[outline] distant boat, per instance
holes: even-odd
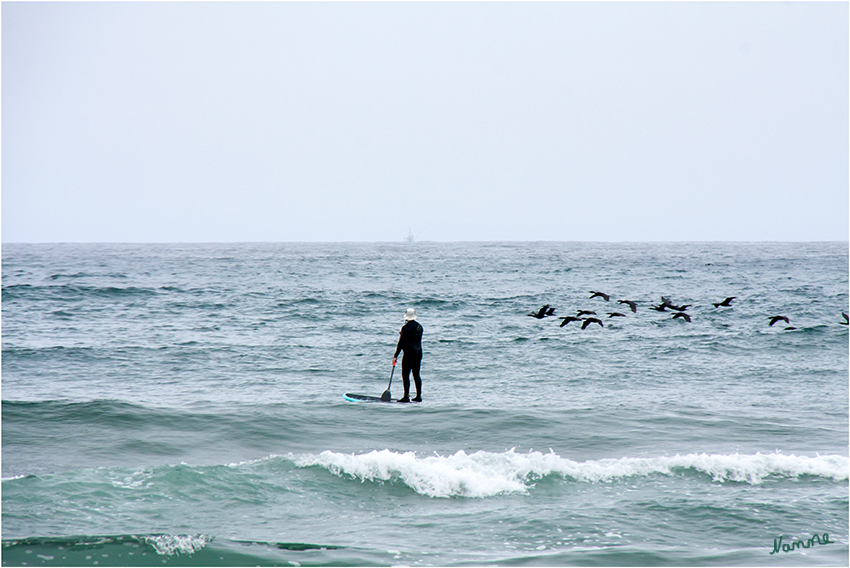
[[[409,243],[415,243],[414,236],[409,228],[409,233],[405,240]]]

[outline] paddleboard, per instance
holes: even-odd
[[[398,399],[392,399],[388,401],[384,401],[379,397],[365,395],[346,393],[342,396],[347,400],[353,402],[398,402]]]

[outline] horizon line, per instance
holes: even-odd
[[[66,244],[145,245],[221,245],[268,244],[398,244],[402,245],[431,244],[451,244],[468,243],[472,244],[493,243],[571,243],[594,244],[709,244],[717,243],[730,244],[777,244],[850,243],[850,239],[840,240],[659,240],[564,240],[542,239],[512,240],[508,239],[488,240],[422,240],[410,241],[404,239],[390,241],[326,240],[241,241],[0,241],[0,246],[7,245],[61,245]]]

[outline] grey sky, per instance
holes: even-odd
[[[594,240],[598,241],[753,240],[848,240],[849,181],[848,3],[199,3],[2,3],[2,237],[4,242],[399,241],[411,230],[418,240]]]

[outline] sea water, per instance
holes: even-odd
[[[848,325],[848,243],[540,243],[216,244],[179,245],[5,244],[2,254],[2,565],[96,565],[373,565],[448,566],[493,565],[848,565]],[[406,308],[413,306],[423,327],[422,404],[351,403],[343,393],[402,395],[401,368],[390,365]],[[686,310],[691,322],[654,309],[663,297]],[[560,322],[581,310],[594,311],[603,325]],[[528,317],[546,304],[556,309],[551,318]],[[728,296],[736,296],[729,307],[714,307]],[[635,313],[618,300],[636,301]],[[777,314],[790,318],[769,326]]]

